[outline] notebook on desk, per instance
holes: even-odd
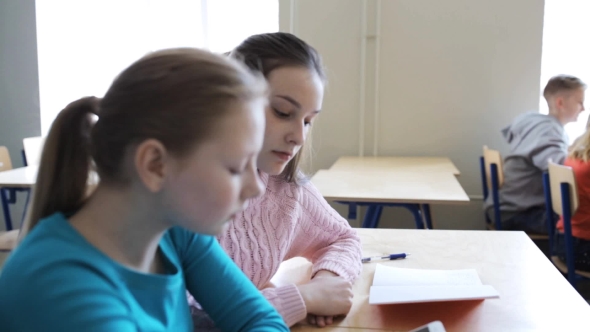
[[[498,298],[500,294],[491,286],[482,284],[475,269],[453,270],[431,270],[399,268],[377,264],[372,285],[370,289],[369,304],[391,304],[448,301],[470,300],[494,298]]]

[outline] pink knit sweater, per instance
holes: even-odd
[[[281,262],[294,257],[306,257],[313,263],[312,275],[321,270],[328,270],[352,281],[358,277],[361,271],[361,244],[356,232],[351,228],[347,220],[342,217],[329,205],[311,182],[300,185],[285,182],[280,178],[262,173],[261,177],[266,186],[266,192],[261,196],[251,201],[247,209],[235,218],[218,238],[220,243],[227,253],[273,305],[283,317],[286,323],[290,326],[305,318],[307,314],[305,305],[300,293],[295,285],[263,289],[268,283],[277,271]]]

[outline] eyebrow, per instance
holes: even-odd
[[[293,98],[289,96],[285,95],[277,95],[277,97],[281,98],[285,100],[286,100],[299,109],[301,109],[302,108],[300,103]],[[320,113],[321,110],[315,110],[314,113]]]

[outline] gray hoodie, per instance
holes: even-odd
[[[567,156],[568,139],[563,127],[555,117],[538,113],[526,113],[519,116],[507,127],[502,130],[503,135],[510,147],[510,152],[504,157],[504,183],[499,192],[500,209],[504,212],[512,212],[523,211],[533,207],[543,207],[545,203],[542,179],[542,173],[548,169],[548,160],[562,164]],[[491,193],[484,204],[486,210],[493,205]]]

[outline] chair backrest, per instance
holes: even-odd
[[[568,281],[576,289],[577,280],[574,261],[575,261],[575,256],[571,225],[571,218],[575,213],[579,204],[578,191],[574,173],[571,167],[555,164],[550,159],[548,167],[548,179],[544,174],[544,183],[545,187],[549,182],[550,191],[550,195],[545,194],[547,202],[551,201],[551,209],[562,217],[563,222],[565,245],[566,267],[564,272],[563,262],[557,258],[557,262],[552,256],[552,260],[561,271],[567,274]],[[549,229],[549,234],[553,233],[552,229]],[[565,188],[570,192],[563,192]],[[570,204],[569,208],[563,204]],[[553,256],[553,250],[550,250],[551,255]],[[551,241],[549,245],[554,245]],[[547,209],[549,213],[550,208]]]
[[[39,165],[43,148],[45,141],[45,137],[31,137],[23,139],[24,152],[26,157],[28,167],[29,166]]]
[[[574,215],[579,205],[578,192],[573,169],[570,167],[549,162],[548,172],[549,176],[551,195],[551,200],[553,211],[562,217],[564,209],[563,211],[561,188],[561,183],[568,183],[569,185],[570,193],[571,215]]]
[[[498,171],[498,187],[501,188],[503,184],[504,180],[503,168],[503,164],[501,155],[499,151],[490,149],[486,146],[483,146],[483,155],[485,166],[485,171],[487,183],[488,188],[492,188],[491,171],[491,164],[496,164]]]
[[[0,171],[3,171],[10,170],[13,168],[10,156],[8,150],[5,146],[0,146]]]

